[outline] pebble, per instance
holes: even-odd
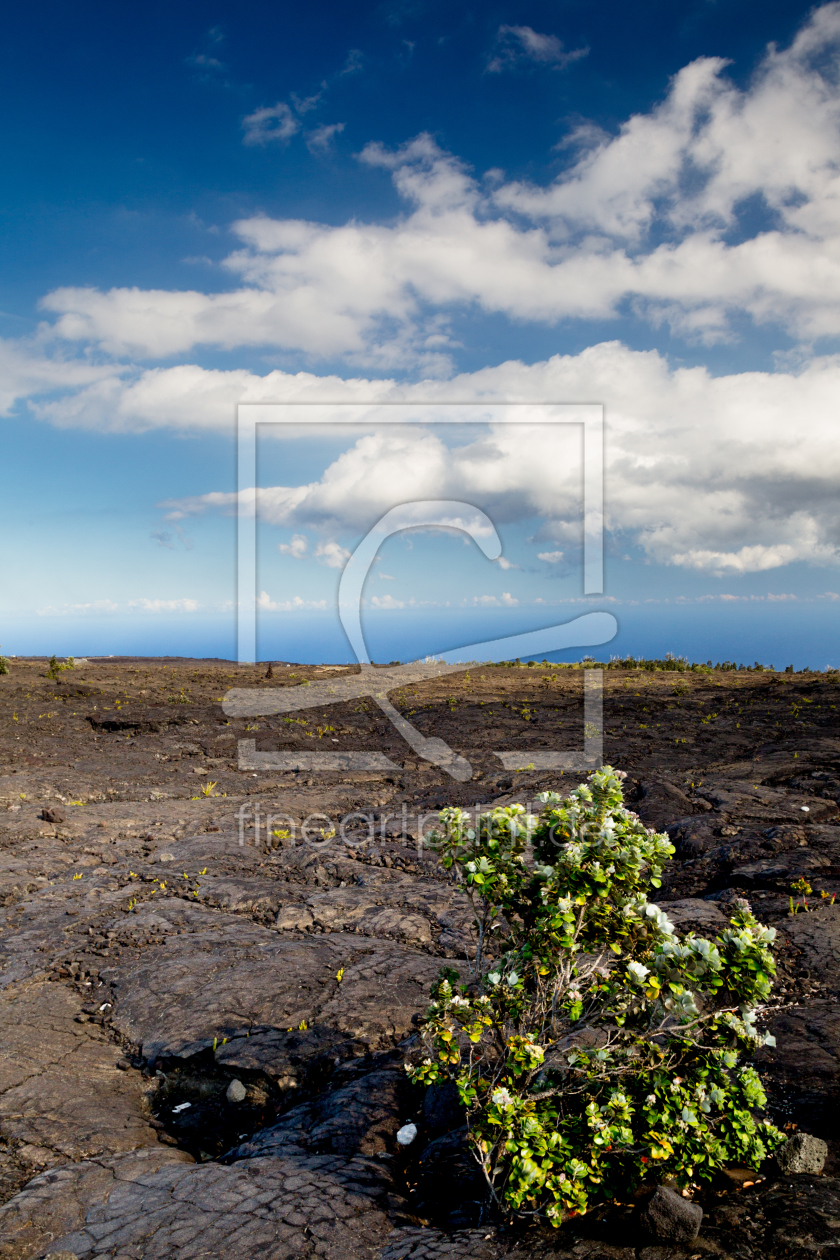
[[[406,1147],[412,1144],[416,1138],[418,1131],[417,1126],[413,1123],[408,1123],[400,1128],[396,1135],[397,1143],[401,1146]]]
[[[241,1103],[246,1098],[247,1092],[245,1086],[237,1079],[233,1079],[230,1083],[225,1094],[227,1101],[233,1104]]]

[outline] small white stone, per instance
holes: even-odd
[[[239,1079],[235,1079],[230,1082],[226,1092],[226,1097],[227,1101],[233,1104],[240,1103],[246,1098],[247,1092],[245,1087]]]
[[[174,1114],[179,1113],[191,1107],[191,1102],[185,1102],[176,1106],[172,1109]]]
[[[413,1123],[408,1123],[400,1128],[396,1135],[397,1143],[401,1146],[407,1147],[416,1139],[418,1131],[417,1126]]]

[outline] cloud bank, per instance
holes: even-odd
[[[635,542],[656,562],[724,574],[765,570],[802,560],[834,564],[840,543],[840,512],[835,491],[840,477],[840,445],[836,440],[837,399],[840,394],[840,355],[814,359],[799,374],[753,372],[714,377],[704,368],[674,368],[656,351],[641,352],[612,341],[532,365],[514,361],[451,379],[406,386],[387,379],[347,380],[302,374],[253,379],[253,393],[287,401],[424,401],[589,398],[606,402],[607,438],[606,508],[608,528],[628,544]],[[560,559],[559,552],[579,540],[580,462],[572,431],[544,433],[530,439],[503,427],[452,454],[433,432],[420,425],[361,437],[312,485],[270,488],[261,492],[260,513],[277,525],[336,533],[362,531],[397,501],[456,497],[479,503],[498,522],[544,517],[539,553],[548,564]],[[224,398],[207,411],[208,393],[198,392],[193,421],[213,427],[230,426],[233,406]],[[234,496],[217,493],[169,505],[175,515],[232,508]],[[335,414],[312,408],[313,419]]]
[[[7,414],[23,399],[36,418],[60,427],[112,432],[174,431],[231,433],[239,401],[553,400],[604,402],[608,426],[607,512],[612,533],[662,564],[723,574],[762,571],[801,561],[836,563],[840,536],[836,491],[840,469],[836,424],[840,355],[815,354],[808,343],[840,332],[840,2],[816,9],[788,48],[770,47],[746,87],[735,86],[722,59],[699,58],[676,74],[658,106],[628,119],[613,136],[585,124],[566,137],[567,167],[547,185],[480,178],[426,135],[393,150],[370,143],[359,159],[391,177],[404,209],[391,222],[328,224],[255,215],[232,225],[239,244],[222,263],[227,285],[216,292],[77,287],[56,289],[42,300],[45,324],[32,340],[0,343],[0,407]],[[512,447],[501,429],[453,461],[430,430],[361,440],[316,484],[263,491],[261,505],[277,524],[319,535],[311,553],[327,566],[340,566],[343,538],[400,493],[407,498],[475,496],[503,521],[542,515],[547,523],[536,542],[544,564],[558,563],[577,535],[578,468],[563,442],[538,452]],[[734,338],[740,320],[770,326],[806,343],[787,369],[715,376],[609,340],[532,365],[514,361],[458,375],[452,366],[451,317],[472,310],[540,324],[628,315],[702,343]],[[264,348],[346,363],[348,375],[226,370],[173,361],[204,349]],[[557,66],[567,54],[557,38],[525,27],[503,27],[496,54]],[[256,145],[283,143],[310,106],[300,101],[259,109],[245,121],[245,140]],[[218,491],[170,506],[174,516],[231,508],[231,495]],[[307,132],[316,149],[336,132]],[[284,544],[300,559],[302,542]]]

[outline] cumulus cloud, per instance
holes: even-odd
[[[563,560],[564,556],[564,551],[547,551],[545,552],[538,553],[538,559],[550,564],[556,564]]]
[[[106,365],[94,364],[83,359],[68,360],[64,355],[47,353],[41,337],[26,339],[0,339],[0,415],[8,415],[20,399],[38,395],[95,387],[104,380],[114,380],[118,389],[121,376],[128,370]]]
[[[577,122],[571,143],[587,135],[583,149],[549,186],[481,180],[426,135],[391,151],[373,143],[362,150],[361,161],[389,171],[406,210],[392,222],[330,224],[255,216],[232,225],[242,244],[223,263],[240,284],[231,292],[58,289],[43,299],[60,338],[92,343],[111,353],[156,357],[182,353],[194,346],[272,346],[371,365],[382,371],[395,364],[432,374],[447,371],[448,315],[474,309],[519,320],[607,319],[631,309],[656,326],[667,322],[676,335],[706,343],[730,337],[739,318],[775,324],[802,341],[840,333],[840,74],[840,1],[817,8],[788,48],[770,47],[749,84],[736,87],[719,57],[700,57],[675,75],[663,100],[646,113],[631,116],[613,136],[596,135]],[[284,142],[300,127],[292,107],[282,102],[246,118],[247,143]],[[548,50],[552,36],[515,36],[517,47]]]
[[[237,286],[229,292],[69,288],[50,293],[42,304],[56,322],[31,342],[0,342],[0,411],[28,396],[33,416],[61,427],[124,433],[166,428],[184,432],[231,432],[240,401],[435,402],[456,399],[595,399],[605,403],[608,429],[607,523],[624,550],[632,540],[653,560],[693,570],[732,575],[804,562],[835,563],[840,545],[840,449],[835,437],[840,357],[810,351],[815,338],[840,333],[840,2],[817,8],[788,48],[770,47],[750,83],[736,87],[720,59],[702,58],[678,72],[659,105],[626,121],[612,137],[576,124],[568,167],[548,186],[481,180],[426,136],[392,151],[370,144],[360,158],[391,176],[405,211],[388,223],[328,225],[258,215],[233,225],[240,243],[224,264]],[[317,558],[340,568],[348,535],[360,533],[397,501],[447,496],[481,505],[499,522],[542,519],[533,541],[542,557],[579,546],[579,460],[565,438],[545,437],[539,447],[512,441],[499,426],[454,452],[420,424],[361,437],[312,484],[260,490],[260,513],[278,527],[315,532],[332,551]],[[514,362],[455,376],[448,361],[450,313],[477,309],[523,320],[598,319],[629,310],[701,341],[731,336],[737,320],[773,321],[803,342],[775,371],[711,375],[706,369],[673,367],[657,351],[639,352],[613,341],[530,365]],[[347,360],[353,375],[209,370],[190,364],[148,367],[103,361],[103,355],[166,358],[199,347],[273,346]],[[172,521],[203,511],[236,511],[236,495],[215,491],[168,505]],[[391,373],[427,372],[422,385],[396,383]],[[84,345],[84,357],[67,360],[69,342]],[[242,497],[253,511],[257,493],[250,487]],[[284,126],[282,109],[265,127]]]
[[[836,401],[840,393],[840,356],[818,357],[797,373],[748,372],[714,377],[704,368],[674,368],[656,351],[635,352],[615,341],[532,365],[512,362],[420,386],[298,375],[275,374],[275,397],[312,401],[418,401],[433,407],[436,399],[601,398],[605,404],[608,430],[606,519],[608,528],[626,544],[632,538],[654,561],[721,574],[768,570],[797,561],[835,563],[840,545],[840,510],[835,489],[840,479],[840,447],[836,440]],[[499,523],[540,519],[544,522],[534,539],[538,555],[573,554],[581,538],[579,442],[572,426],[538,430],[504,425],[507,412],[501,408],[498,422],[450,449],[436,429],[420,423],[390,426],[347,440],[347,446],[318,480],[300,486],[272,487],[260,490],[260,515],[272,524],[297,531],[311,529],[332,539],[363,533],[395,503],[445,497],[475,503]],[[236,496],[226,491],[165,504],[173,519],[208,511],[236,511]],[[217,425],[201,389],[195,402],[209,426]],[[338,408],[306,408],[312,419],[337,419]],[[376,415],[373,407],[356,413],[361,422]],[[252,488],[243,497],[253,506]],[[421,420],[431,414],[417,407]]]
[[[501,25],[497,33],[495,53],[487,64],[487,72],[496,73],[513,68],[523,62],[529,61],[549,65],[556,69],[564,69],[570,64],[586,56],[589,51],[588,47],[566,52],[563,42],[555,35],[538,33],[528,26]]]
[[[400,609],[405,607],[404,601],[397,599],[389,594],[382,596],[374,596],[370,598],[369,603],[370,607],[378,609]]]
[[[298,534],[294,534],[290,543],[280,543],[277,548],[281,553],[290,555],[297,559],[303,558],[308,553],[308,538],[304,535]]]
[[[331,568],[343,568],[352,553],[333,539],[316,545],[315,555],[322,563]]]

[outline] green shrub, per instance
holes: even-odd
[[[66,670],[75,668],[75,663],[74,658],[68,657],[65,662],[61,663],[57,660],[57,657],[53,654],[50,659],[47,676],[53,679],[57,679],[60,673]]]
[[[0,675],[5,675],[10,672],[10,668],[9,661],[7,658],[0,656]]]
[[[665,913],[647,900],[647,889],[660,887],[662,866],[675,852],[665,835],[648,830],[624,805],[619,774],[606,765],[567,798],[541,793],[542,811],[536,818],[517,805],[495,809],[479,819],[477,830],[459,808],[444,809],[430,844],[462,883],[473,905],[478,952],[467,984],[451,969],[440,974],[422,1030],[426,1057],[407,1067],[416,1084],[454,1079],[467,1110],[469,1141],[497,1207],[504,1213],[542,1214],[555,1225],[599,1203],[626,1195],[644,1181],[673,1177],[679,1186],[708,1180],[719,1167],[740,1161],[756,1167],[784,1138],[776,1128],[752,1114],[767,1103],[756,1069],[740,1059],[773,1040],[756,1031],[756,1008],[768,996],[775,969],[770,947],[776,932],[757,923],[745,901],[714,942],[676,934]]]

